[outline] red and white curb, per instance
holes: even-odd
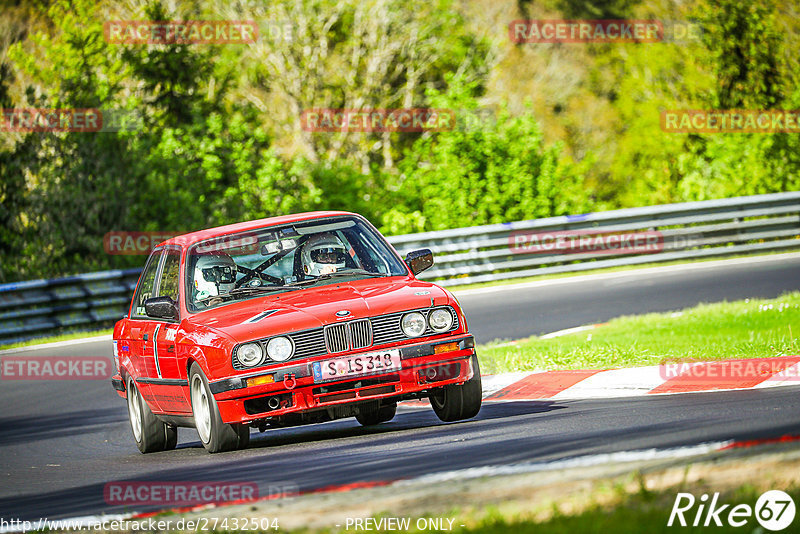
[[[792,385],[800,385],[800,355],[792,356],[698,362],[667,363],[656,366],[600,370],[566,370],[515,372],[482,376],[483,398],[485,402],[522,401],[552,399],[576,399],[611,398],[667,394],[753,389]],[[418,406],[428,401],[401,403],[406,406]]]
[[[488,401],[603,398],[750,389],[800,384],[800,356],[779,357],[699,362],[667,363],[662,365],[632,368],[601,370],[574,370],[533,372],[521,377],[519,373],[506,373],[485,378],[484,398]]]

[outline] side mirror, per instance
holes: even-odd
[[[433,255],[431,249],[420,249],[409,252],[405,257],[405,261],[415,276],[429,268],[434,264]]]
[[[165,319],[176,319],[178,316],[178,310],[175,302],[168,296],[147,298],[144,303],[145,311],[147,317]]]

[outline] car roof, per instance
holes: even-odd
[[[197,242],[223,235],[241,232],[251,230],[255,230],[267,227],[334,216],[360,216],[354,213],[341,211],[314,211],[247,221],[211,228],[175,236],[159,244],[158,246],[176,245],[189,246]]]

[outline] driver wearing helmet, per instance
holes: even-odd
[[[346,250],[343,244],[335,234],[328,232],[312,235],[304,244],[302,249],[301,256],[304,274],[307,276],[318,276],[333,273],[345,267],[346,255]]]
[[[209,307],[220,303],[225,295],[234,288],[234,284],[236,279],[237,267],[233,259],[227,253],[216,253],[216,254],[200,256],[195,266],[193,280],[195,292],[194,298],[196,303],[201,303]]]

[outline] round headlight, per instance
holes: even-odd
[[[433,310],[429,315],[428,322],[432,329],[437,332],[444,332],[450,329],[453,323],[453,317],[449,310],[442,308]]]
[[[239,347],[237,354],[238,359],[241,364],[248,367],[252,367],[257,365],[263,361],[264,352],[260,344],[256,343],[248,343]]]
[[[401,324],[402,331],[409,337],[419,337],[426,331],[426,324],[424,316],[420,313],[416,312],[406,314],[402,317]]]
[[[280,336],[270,339],[267,345],[267,354],[271,360],[282,362],[289,359],[292,357],[294,350],[294,346],[291,340],[286,337]]]

